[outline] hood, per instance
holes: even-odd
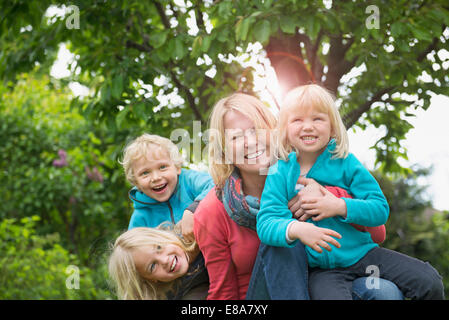
[[[166,202],[160,202],[152,198],[151,198],[144,193],[140,191],[137,187],[133,187],[129,192],[129,196],[130,200],[134,203],[134,208],[137,209],[141,208],[146,207],[149,205],[155,205],[160,204]],[[168,201],[178,192],[179,184],[179,175],[178,177],[178,181],[174,191]]]
[[[160,203],[160,202],[149,197],[145,194],[137,189],[137,187],[133,187],[129,192],[129,197],[132,201],[134,204],[135,209],[141,208],[145,207],[149,205],[155,205]]]

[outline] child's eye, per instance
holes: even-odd
[[[150,264],[148,271],[151,273],[154,272],[156,265],[156,263],[151,263],[153,264]]]
[[[166,169],[168,166],[166,165],[161,165],[160,168],[162,170]]]
[[[149,171],[144,171],[139,175],[144,176],[149,174]]]

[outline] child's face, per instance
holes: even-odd
[[[176,187],[178,179],[178,175],[181,173],[181,169],[176,167],[166,150],[161,149],[152,152],[148,152],[145,156],[137,160],[132,164],[132,168],[135,178],[137,188],[151,198],[160,202],[165,202],[171,197]]]
[[[333,133],[332,131],[330,119],[328,114],[320,112],[312,108],[307,108],[306,110],[302,109],[297,109],[292,111],[288,118],[287,138],[289,143],[301,153],[304,154],[319,155],[327,146]]]
[[[240,169],[240,173],[255,173],[260,174],[260,170],[268,168],[270,164],[270,130],[260,130],[257,135],[254,122],[246,116],[239,112],[231,110],[225,114],[223,121],[225,131],[226,151],[226,158],[232,161],[233,165]]]
[[[187,273],[189,265],[186,253],[177,245],[168,244],[164,246],[151,246],[138,248],[133,250],[132,254],[136,269],[142,277],[148,280],[153,281],[169,282],[183,276]]]

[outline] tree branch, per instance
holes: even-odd
[[[339,85],[341,77],[349,71],[355,64],[357,57],[350,61],[345,60],[346,53],[349,49],[354,41],[353,39],[348,39],[347,43],[343,45],[343,40],[341,34],[339,37],[330,37],[330,46],[327,64],[328,66],[328,71],[325,82],[324,81],[324,86],[333,92],[336,93]]]
[[[155,1],[153,2],[157,10],[162,22],[165,27],[165,28],[170,29],[170,23],[167,16],[166,15],[164,9],[161,4]]]
[[[198,29],[203,30],[205,30],[205,24],[203,18],[202,13],[200,9],[200,6],[199,2],[201,1],[195,1],[196,3],[194,7],[195,12],[195,16]]]
[[[142,45],[135,42],[131,40],[127,40],[126,43],[126,47],[129,48],[133,48],[143,52],[147,52],[148,53],[152,51],[152,48],[146,44],[145,43]]]
[[[187,99],[188,102],[195,115],[198,120],[203,121],[202,116],[198,109],[196,105],[195,100],[192,94],[188,88],[182,84],[178,78],[173,70],[170,70],[170,75],[172,79],[175,84],[184,94]]]
[[[347,129],[351,128],[358,120],[362,115],[370,109],[372,104],[375,102],[381,101],[381,97],[395,88],[394,86],[390,86],[379,91],[375,94],[373,96],[370,100],[366,102],[357,108],[349,112],[345,115],[343,117],[343,121]]]

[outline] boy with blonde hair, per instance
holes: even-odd
[[[178,150],[171,140],[157,135],[151,135],[146,133],[133,140],[125,149],[122,164],[128,181],[135,186],[129,191],[129,197],[133,203],[134,209],[129,225],[129,229],[137,227],[155,227],[168,220],[174,224],[181,222],[182,235],[188,240],[193,241],[193,213],[199,203],[214,185],[212,179],[208,173],[195,171],[182,168],[183,159]]]

